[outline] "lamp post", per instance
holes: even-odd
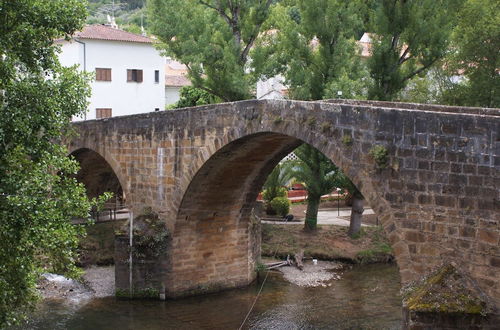
[[[341,189],[340,188],[336,188],[337,192],[338,209],[338,216],[340,216],[340,193]]]

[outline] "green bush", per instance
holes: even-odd
[[[270,203],[271,208],[280,216],[284,216],[288,214],[290,207],[290,201],[285,197],[275,197]]]
[[[274,198],[279,197],[287,197],[287,189],[283,187],[272,187],[274,188],[264,190],[262,194],[262,199],[268,203],[270,203]]]
[[[385,169],[388,165],[389,158],[387,149],[384,146],[380,145],[376,145],[370,149],[369,153],[375,161],[379,169]]]

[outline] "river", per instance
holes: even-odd
[[[342,272],[341,279],[328,282],[332,286],[311,288],[297,286],[286,281],[279,272],[271,272],[256,303],[243,329],[400,329],[402,321],[401,299],[399,295],[400,281],[397,266],[392,264],[360,265]],[[76,302],[52,299],[47,299],[40,303],[37,310],[26,325],[19,329],[186,329],[238,329],[252,304],[261,284],[257,282],[248,287],[219,293],[162,302],[158,301],[120,301],[112,297],[98,298]]]

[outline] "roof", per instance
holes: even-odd
[[[177,87],[190,86],[191,84],[190,80],[185,76],[181,75],[166,75],[165,78],[165,85],[168,87]]]
[[[73,37],[84,39],[104,40],[117,41],[131,42],[142,43],[152,43],[152,39],[144,36],[128,32],[102,24],[86,25],[83,30],[75,33]]]

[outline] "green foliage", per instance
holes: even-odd
[[[498,69],[500,65],[500,2],[493,0],[468,0],[460,13],[458,23],[452,38],[454,49],[447,62],[450,76],[455,76],[461,72],[465,78],[462,82],[449,84],[447,90],[443,93],[441,101],[448,104],[487,107],[500,107],[500,77]]]
[[[0,9],[0,108],[2,120],[0,126],[0,328],[20,321],[36,300],[35,285],[40,271],[53,271],[75,277],[79,273],[74,265],[79,236],[84,234],[82,227],[71,225],[71,217],[87,218],[91,204],[85,193],[85,188],[72,177],[78,170],[77,162],[67,157],[67,150],[56,143],[68,130],[68,125],[73,115],[84,114],[90,90],[85,77],[77,73],[74,68],[66,69],[59,66],[56,55],[56,47],[52,46],[54,39],[67,36],[82,27],[86,14],[85,3],[78,0],[18,0],[1,2]]]
[[[373,20],[373,53],[368,62],[373,84],[369,92],[369,99],[390,100],[394,99],[397,93],[404,88],[410,79],[426,71],[446,54],[450,35],[455,17],[455,13],[464,0],[449,0],[441,1],[427,0],[417,1],[395,0],[382,0],[378,5]]]
[[[284,216],[288,214],[290,209],[290,202],[287,197],[275,197],[275,198],[271,200],[270,205],[273,210],[280,216]]]
[[[145,208],[139,216],[134,219],[134,244],[132,252],[135,258],[140,259],[149,259],[158,257],[165,253],[168,247],[168,242],[170,237],[170,233],[167,228],[165,222],[160,219],[158,215],[149,208]]]
[[[180,89],[180,97],[179,101],[174,104],[169,106],[168,108],[171,109],[189,107],[197,106],[216,103],[220,102],[220,100],[204,90],[190,86],[185,86]]]
[[[352,238],[359,239],[365,237],[366,235],[371,234],[371,243],[368,249],[360,251],[356,254],[356,261],[362,264],[381,262],[388,262],[393,260],[393,251],[389,243],[387,238],[384,233],[383,227],[379,226],[371,229],[372,233],[369,233],[363,228],[357,236]]]
[[[254,82],[245,71],[249,53],[262,27],[268,16],[272,0],[222,1],[208,0],[204,1],[192,0],[149,0],[148,8],[151,30],[161,41],[160,47],[169,55],[187,65],[189,75],[194,87],[203,89],[213,95],[225,101],[233,101],[251,98]]]
[[[344,135],[342,138],[342,143],[347,146],[351,146],[353,142],[352,137],[349,135]]]
[[[266,189],[263,191],[262,196],[264,200],[265,201],[269,203],[270,202],[275,198],[278,197],[286,197],[287,195],[287,189],[283,187],[275,187],[277,188],[272,188]]]
[[[371,148],[369,152],[370,156],[374,159],[379,169],[383,169],[387,167],[388,165],[389,158],[387,149],[384,146],[380,145],[376,145]]]
[[[291,99],[314,100],[337,97],[337,92],[342,91],[345,98],[362,97],[366,86],[366,81],[363,66],[358,55],[359,51],[356,45],[355,40],[363,24],[360,14],[365,13],[366,9],[362,1],[320,0],[298,1],[291,0],[281,2],[273,8],[272,16],[266,28],[271,31],[262,36],[258,43],[259,47],[252,52],[253,64],[256,76],[272,77],[278,74],[283,74]]]
[[[87,20],[87,24],[103,24],[107,23],[107,15],[115,17],[119,28],[133,33],[140,34],[142,33],[141,26],[148,27],[148,20],[146,11],[143,6],[146,2],[146,0],[124,0],[120,1],[106,0],[90,0],[87,6],[89,13]]]
[[[306,228],[315,230],[317,222],[317,214],[320,199],[322,195],[330,193],[337,185],[337,176],[338,168],[324,155],[318,150],[308,144],[304,144],[293,151],[299,160],[291,162],[292,165],[289,169],[290,175],[304,184],[308,193],[308,207],[306,213]]]
[[[269,175],[266,180],[263,186],[264,191],[263,194],[263,198],[266,202],[270,202],[276,197],[287,197],[287,189],[283,187],[288,185],[291,179],[291,174],[289,170],[289,164],[285,163],[283,164],[278,164]]]

